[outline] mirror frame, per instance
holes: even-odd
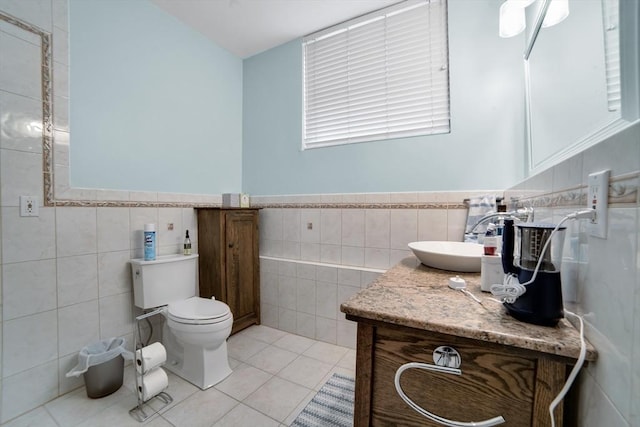
[[[531,117],[531,95],[529,62],[531,53],[542,26],[546,12],[552,0],[542,0],[533,28],[527,40],[524,55],[525,101],[525,172],[526,178],[532,176],[579,153],[613,135],[640,121],[640,52],[640,38],[639,33],[640,9],[639,2],[631,2],[619,0],[620,63],[621,71],[621,89],[622,97],[620,117],[616,119],[599,129],[578,139],[568,146],[537,164],[533,160],[533,147]]]
[[[543,24],[544,19],[551,2],[551,0],[542,0],[542,3],[534,3],[534,5],[539,4],[538,9],[536,15],[536,17],[533,22],[533,28],[531,32],[527,34],[526,45],[524,55],[524,59],[528,60],[529,58]]]

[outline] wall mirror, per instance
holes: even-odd
[[[527,8],[527,28],[532,28],[527,35],[527,47],[525,51],[525,71],[527,111],[527,155],[528,175],[532,175],[576,154],[628,125],[629,121],[623,119],[621,100],[620,46],[621,26],[620,0],[590,0],[570,1],[570,13],[566,19],[554,26],[544,27],[542,23],[553,0],[540,0]],[[634,64],[627,72],[637,75],[637,55]],[[630,25],[637,25],[637,7],[636,18]],[[637,49],[637,35],[634,44]]]

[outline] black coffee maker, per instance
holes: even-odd
[[[511,303],[504,303],[507,310],[514,318],[529,323],[547,326],[555,326],[564,315],[561,284],[560,264],[561,266],[563,244],[566,227],[561,227],[552,235],[555,225],[534,223],[522,223],[515,225],[513,220],[504,220],[502,263],[505,274],[516,275],[520,284],[525,284],[531,280],[538,262],[542,259],[539,269],[533,282],[525,286],[526,292]],[[543,249],[550,238],[552,239],[546,250],[542,253]]]

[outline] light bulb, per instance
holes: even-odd
[[[559,23],[568,17],[569,13],[569,4],[568,0],[552,0],[547,10],[542,26],[544,28],[549,27],[555,25]]]
[[[499,27],[499,36],[505,38],[516,36],[524,30],[526,25],[525,20],[525,10],[520,1],[507,0],[500,6]]]

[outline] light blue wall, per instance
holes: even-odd
[[[190,29],[148,1],[70,0],[70,54],[71,186],[78,187],[211,194],[241,190],[242,147],[242,60],[217,46],[200,34]]]
[[[244,60],[243,121],[243,190],[253,195],[284,194],[502,189],[514,184],[524,177],[524,95],[522,54],[524,47],[523,36],[507,39],[498,38],[498,10],[501,3],[494,0],[449,0],[450,85],[451,89],[451,134],[409,138],[301,151],[302,119],[302,57],[301,40],[297,40]]]

